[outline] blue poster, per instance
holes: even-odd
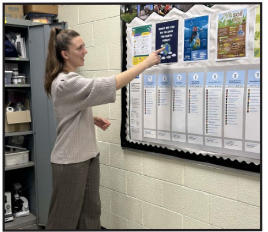
[[[166,49],[159,54],[161,58],[161,63],[169,63],[176,62],[178,61],[177,57],[178,51],[178,20],[173,20],[175,21],[172,21],[161,23],[156,24],[156,45],[155,50],[159,49],[164,46]]]
[[[183,61],[188,61],[207,60],[208,58],[208,37],[209,19],[209,15],[205,15],[207,16],[202,16],[194,18],[186,19],[185,18],[184,27],[184,48]]]

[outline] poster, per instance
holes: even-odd
[[[136,64],[140,63],[148,57],[151,52],[152,44],[152,34],[151,36],[152,30],[151,32],[152,25],[146,25],[144,26],[136,27],[132,28],[132,52],[133,50],[132,59],[132,64],[134,65],[138,65]]]
[[[222,135],[222,90],[223,86],[224,72],[222,71],[220,72],[208,72],[207,74],[206,83],[206,87],[205,94],[206,92],[205,101],[205,135],[221,137]]]
[[[203,71],[198,73],[188,73],[188,133],[199,134],[203,135],[203,89],[204,75]]]
[[[255,13],[255,17],[254,38],[254,58],[260,58],[260,6],[256,6]]]
[[[180,132],[185,133],[186,131],[186,116],[185,118],[186,112],[186,73],[173,73],[173,77],[172,100],[172,131],[175,132]],[[174,134],[174,141],[177,141],[177,138]]]
[[[246,106],[245,104],[246,112],[246,118],[245,139],[247,140],[256,141],[260,141],[260,70],[249,70],[248,73],[248,79],[246,97]]]
[[[156,24],[156,44],[155,48],[156,50],[162,47],[165,47],[165,50],[160,52],[161,62],[162,63],[168,63],[177,62],[178,60],[177,53],[178,55],[178,20],[173,20],[175,21],[172,21],[161,23]]]
[[[184,24],[184,33],[183,60],[184,62],[189,61],[191,61],[208,60],[209,50],[209,28],[210,26],[209,15],[205,15],[207,16],[202,16],[194,18],[185,19]]]
[[[170,131],[170,123],[171,103],[171,78],[170,74],[160,74],[158,75],[158,79],[157,108],[157,116],[158,114],[157,121],[157,126],[158,130],[161,130]]]
[[[142,140],[142,123],[141,119],[142,113],[142,102],[141,93],[142,95],[141,89],[142,85],[141,80],[141,76],[137,76],[134,80],[130,82],[130,138],[133,139],[138,140]]]
[[[247,23],[247,9],[243,9],[241,10],[229,11],[218,14],[218,18],[217,23],[218,21],[217,38],[217,46],[216,59],[217,61],[229,59],[237,59],[246,57],[247,45],[247,36],[248,32]]]
[[[225,105],[225,109],[224,116],[225,114],[224,123],[224,137],[239,139],[242,139],[243,133],[243,108],[244,88],[245,72],[244,70],[240,70],[238,71],[227,71],[226,83],[225,90],[225,101],[224,99]]]
[[[155,131],[150,131],[152,130],[156,130],[156,75],[144,75],[144,128],[148,129],[152,129],[150,130],[145,130],[144,133],[144,137],[156,138],[156,135]]]

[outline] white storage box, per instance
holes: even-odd
[[[6,153],[5,156],[5,165],[7,166],[16,165],[26,163],[30,162],[29,161],[29,151],[27,150],[25,151],[13,153]]]

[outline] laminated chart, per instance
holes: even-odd
[[[225,105],[224,109],[225,114],[224,123],[224,137],[242,140],[243,132],[243,105],[244,92],[245,72],[243,69],[238,71],[227,71],[225,90]],[[235,140],[231,140],[225,139],[225,148],[228,148],[238,150],[242,150],[242,141]]]
[[[186,135],[180,133],[185,133],[186,131],[186,73],[173,73],[172,90],[172,141],[185,142],[186,142]]]
[[[245,136],[245,140],[250,141],[260,141],[260,70],[248,70],[247,92],[246,93],[246,121]],[[260,144],[258,143],[246,142],[245,147],[246,151],[259,153],[260,151]]]
[[[152,51],[152,38],[151,31],[152,25],[145,25],[147,26],[134,27],[132,30],[132,52],[133,50],[132,59],[132,65],[136,65],[146,59]]]
[[[204,72],[199,72],[197,73],[188,73],[188,133],[197,134],[203,135],[203,98]],[[188,135],[188,142],[190,143],[199,144],[203,144],[203,137],[200,136]]]
[[[145,75],[144,78],[144,137],[152,138],[156,138],[156,75]]]
[[[158,84],[157,105],[157,116],[158,114],[157,121],[157,127],[158,131],[157,134],[157,138],[161,140],[170,140],[170,123],[171,103],[171,75],[169,74],[159,74],[158,77]]]
[[[130,138],[138,140],[142,140],[142,87],[141,78],[142,77],[138,76],[130,83],[130,126],[131,124],[130,133]]]
[[[214,136],[219,138],[207,137],[205,139],[205,145],[210,146],[218,147],[222,148],[222,138],[221,140],[222,132],[222,95],[224,76],[224,72],[223,71],[219,72],[208,72],[206,76],[205,102],[205,135],[208,136]]]
[[[246,57],[247,45],[246,40],[248,32],[247,17],[247,9],[243,9],[241,10],[229,11],[221,13],[218,16],[217,44],[216,60],[237,59]]]

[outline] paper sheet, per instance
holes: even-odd
[[[203,71],[198,73],[188,73],[188,133],[199,134],[203,134],[203,91],[204,75]]]
[[[177,132],[181,132],[185,133],[186,131],[186,73],[173,73],[173,77],[172,102],[172,131]]]

